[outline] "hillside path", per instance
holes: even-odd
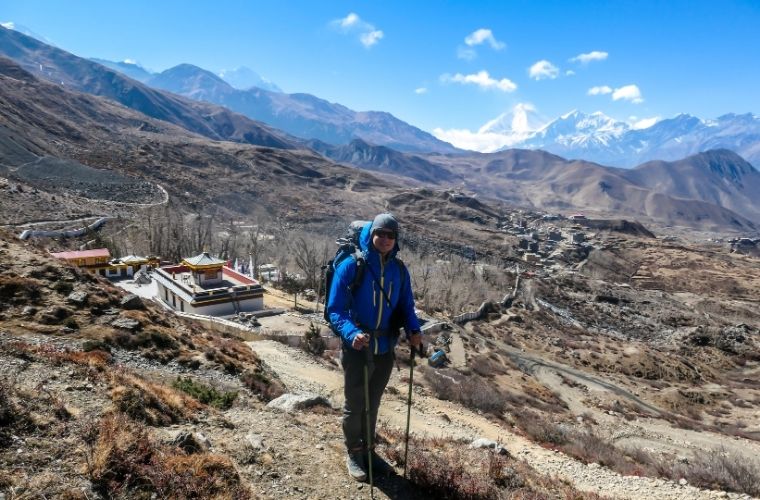
[[[482,437],[499,441],[513,455],[526,461],[541,474],[560,477],[574,484],[576,488],[620,499],[641,499],[692,500],[720,498],[749,498],[745,496],[699,489],[688,485],[683,486],[663,479],[623,476],[596,464],[587,465],[560,453],[546,449],[512,432],[501,425],[451,402],[438,400],[415,391],[412,409],[411,426],[413,434],[471,440]],[[273,341],[251,341],[249,345],[281,378],[290,392],[316,392],[330,399],[334,407],[341,407],[343,403],[342,384],[342,370],[320,363],[304,352]],[[406,416],[406,386],[400,379],[407,372],[394,370],[380,413],[380,424],[404,429]]]

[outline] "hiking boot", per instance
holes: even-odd
[[[361,453],[362,452],[349,452],[347,458],[347,468],[350,476],[357,481],[363,482],[367,480],[367,473],[365,470],[365,460]]]
[[[386,475],[390,474],[393,470],[389,463],[374,451],[372,451],[372,459],[373,475]]]

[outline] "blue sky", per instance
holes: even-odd
[[[317,2],[133,0],[129,2],[5,0],[0,7],[0,21],[24,26],[77,55],[115,60],[131,59],[156,72],[186,61],[216,72],[246,65],[288,92],[307,92],[357,110],[383,110],[428,131],[462,130],[475,132],[490,120],[520,104],[528,104],[548,120],[576,108],[587,113],[601,111],[615,119],[630,121],[688,113],[710,119],[725,113],[760,112],[760,0],[684,1],[519,1]]]

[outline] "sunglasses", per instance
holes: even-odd
[[[396,233],[392,231],[378,230],[374,231],[374,235],[380,238],[384,238],[392,240],[396,240]]]

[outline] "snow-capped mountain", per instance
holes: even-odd
[[[247,90],[253,87],[256,87],[275,92],[282,92],[282,90],[273,82],[261,76],[253,70],[245,66],[241,66],[231,70],[223,70],[217,75],[238,90]]]
[[[631,167],[650,160],[662,160],[671,161],[712,149],[724,148],[735,152],[753,164],[756,168],[760,167],[760,116],[749,113],[741,115],[727,114],[712,120],[705,120],[686,114],[678,115],[672,118],[661,120],[646,128],[637,128],[627,123],[615,120],[599,112],[587,114],[574,110],[550,122],[543,127],[511,143],[510,147],[530,149],[541,149],[568,158],[582,159],[612,166]]]
[[[97,63],[119,72],[133,79],[143,83],[147,82],[153,75],[152,73],[134,61],[126,60],[119,62],[96,58],[90,58],[90,60]]]
[[[543,148],[548,145],[557,144],[569,148],[582,148],[589,149],[608,146],[631,128],[628,124],[616,121],[600,112],[596,112],[588,115],[577,110],[573,110],[546,125],[535,133],[526,143],[536,148]]]
[[[534,106],[527,103],[519,103],[510,111],[503,113],[494,119],[488,122],[479,129],[479,133],[492,133],[510,135],[523,135],[527,138],[545,126],[548,121],[546,118],[538,114]]]

